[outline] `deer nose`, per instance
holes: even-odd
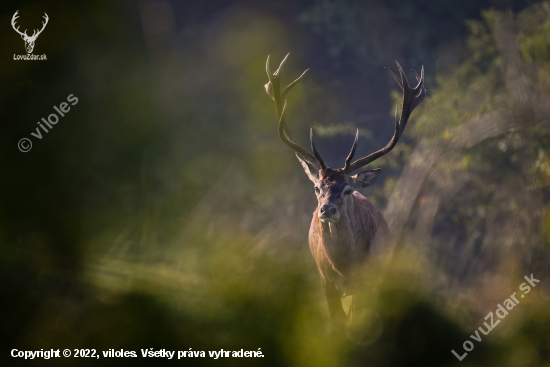
[[[327,204],[328,205],[324,205],[320,208],[320,212],[322,215],[326,215],[330,216],[336,214],[337,210],[336,206],[335,205]]]

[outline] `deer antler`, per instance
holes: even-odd
[[[374,161],[392,150],[397,143],[405,128],[412,111],[422,102],[427,92],[424,86],[424,70],[422,66],[420,77],[414,70],[412,70],[418,82],[417,86],[413,88],[410,87],[406,76],[400,64],[396,61],[397,66],[400,74],[400,78],[389,69],[385,68],[396,81],[403,91],[403,100],[401,114],[399,118],[397,114],[398,110],[396,105],[395,120],[395,131],[393,136],[389,143],[383,148],[350,164],[352,158],[356,148],[357,142],[357,135],[353,145],[350,154],[346,160],[344,168],[346,173],[350,173]]]
[[[293,149],[304,158],[311,163],[315,165],[319,165],[321,169],[326,169],[326,165],[323,159],[317,150],[313,141],[313,133],[311,129],[310,133],[311,147],[313,154],[292,140],[286,130],[287,130],[284,114],[286,107],[286,99],[284,105],[282,103],[282,99],[299,81],[309,69],[303,72],[300,76],[281,91],[280,82],[280,77],[289,55],[288,53],[276,71],[272,73],[270,68],[269,57],[267,58],[266,69],[269,81],[265,86],[267,94],[274,100],[279,121],[279,126],[278,130],[280,138],[284,143]]]
[[[18,11],[16,11],[16,12],[12,18],[11,24],[12,24],[13,29],[23,37],[26,39],[31,40],[35,40],[45,28],[49,20],[49,18],[45,12],[44,14],[45,22],[42,23],[42,29],[38,30],[34,30],[32,35],[30,36],[26,35],[26,29],[24,33],[19,31],[19,27],[16,28],[16,20],[19,16],[18,15]]]
[[[43,31],[47,24],[49,20],[49,18],[45,12],[44,14],[45,22],[43,22],[42,29],[38,30],[40,31],[34,30],[33,35],[29,38],[35,39],[37,38],[39,34]]]
[[[16,11],[16,12],[13,16],[11,22],[11,24],[13,28],[16,32],[22,36],[28,37],[27,33],[26,35],[26,29],[25,32],[21,32],[19,31],[19,27],[18,25],[16,29],[16,20],[19,16],[18,15],[18,11]]]

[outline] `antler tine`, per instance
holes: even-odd
[[[41,29],[38,31],[35,30],[36,34],[36,38],[45,28],[45,27],[47,24],[49,20],[49,18],[45,12],[44,14],[45,22],[42,23],[42,29]],[[33,32],[33,37],[35,36]]]
[[[421,78],[414,69],[411,69],[411,70],[415,76],[418,83],[422,82],[421,81]]]
[[[11,21],[12,27],[16,32],[22,36],[24,35],[27,36],[26,34],[26,30],[23,32],[19,31],[19,26],[16,27],[16,20],[19,16],[18,13],[18,9],[13,16]]]
[[[285,88],[281,94],[283,98],[293,87],[294,87],[307,72],[310,69],[308,68],[295,80],[286,87]]]
[[[310,139],[312,151],[315,157],[323,170],[326,170],[327,167],[324,160],[317,150],[313,139],[313,130],[314,129],[310,128]]]
[[[266,70],[269,80],[271,81],[273,74],[271,73],[269,61],[270,57],[270,55],[268,55],[266,63]]]
[[[422,102],[427,92],[426,88],[424,86],[424,71],[422,66],[420,78],[415,71],[413,71],[418,81],[418,85],[414,88],[410,88],[408,81],[400,64],[396,61],[397,66],[401,77],[400,79],[390,70],[386,68],[390,74],[397,82],[403,91],[403,100],[401,114],[398,118],[398,110],[396,105],[395,120],[395,128],[393,136],[389,143],[383,148],[375,152],[352,163],[347,171],[349,173],[360,168],[386,154],[393,149],[399,140],[405,128],[412,111]]]
[[[405,88],[409,88],[409,85],[408,80],[400,64],[396,61],[395,61],[397,65],[399,73],[400,73],[401,78],[402,82],[402,86]]]
[[[413,101],[411,105],[411,111],[423,100],[427,92],[427,90],[424,85],[425,81],[424,74],[424,67],[422,66],[421,70],[421,74],[419,79],[418,81],[418,85],[413,89],[416,90],[414,91],[419,90],[419,91],[416,97]],[[417,73],[413,70],[413,74],[414,73],[416,78],[418,79],[418,77]]]
[[[287,132],[286,122],[284,117],[284,113],[286,108],[286,101],[282,105],[282,97],[287,94],[292,87],[301,79],[307,70],[298,78],[284,89],[281,94],[280,81],[280,77],[283,69],[287,61],[289,54],[287,54],[276,71],[271,73],[268,56],[266,64],[266,70],[269,80],[265,87],[267,94],[274,100],[279,121],[278,131],[280,138],[285,144],[293,149],[307,160],[316,165],[319,164],[324,169],[326,166],[319,153],[313,148],[314,154],[309,151],[292,140]],[[313,143],[311,147],[315,147]]]
[[[403,91],[403,85],[401,81],[397,75],[392,72],[389,68],[385,67],[383,68],[393,77]]]
[[[357,129],[355,138],[350,152],[348,156],[345,161],[344,171],[347,172],[349,171],[351,160],[352,160],[355,153],[358,141],[359,131],[358,129]]]
[[[417,72],[413,69],[410,70],[414,73],[414,74],[417,80],[418,84],[414,89],[417,89],[424,86],[424,69],[422,65],[421,71],[421,75],[419,76]]]
[[[279,68],[275,71],[274,75],[280,75],[280,72],[281,74],[283,70],[288,58],[290,54],[289,52],[281,62]]]
[[[18,17],[19,17],[18,13],[18,9],[14,14],[12,18],[12,26],[15,26],[15,22]]]

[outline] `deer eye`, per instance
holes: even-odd
[[[314,190],[317,194],[318,193],[320,192],[320,189],[317,187],[315,187]]]

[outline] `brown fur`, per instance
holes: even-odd
[[[389,241],[389,231],[388,226],[382,215],[372,203],[371,201],[358,192],[353,192],[350,198],[340,207],[340,219],[335,223],[322,222],[317,215],[327,195],[320,194],[318,207],[314,213],[309,233],[309,247],[318,267],[320,274],[331,317],[335,321],[342,323],[346,318],[341,302],[341,298],[346,295],[352,295],[357,287],[356,281],[357,277],[356,273],[366,261],[369,253],[383,248]],[[325,186],[344,185],[349,181],[348,177],[336,172],[329,177],[325,175],[319,180],[320,184]]]

